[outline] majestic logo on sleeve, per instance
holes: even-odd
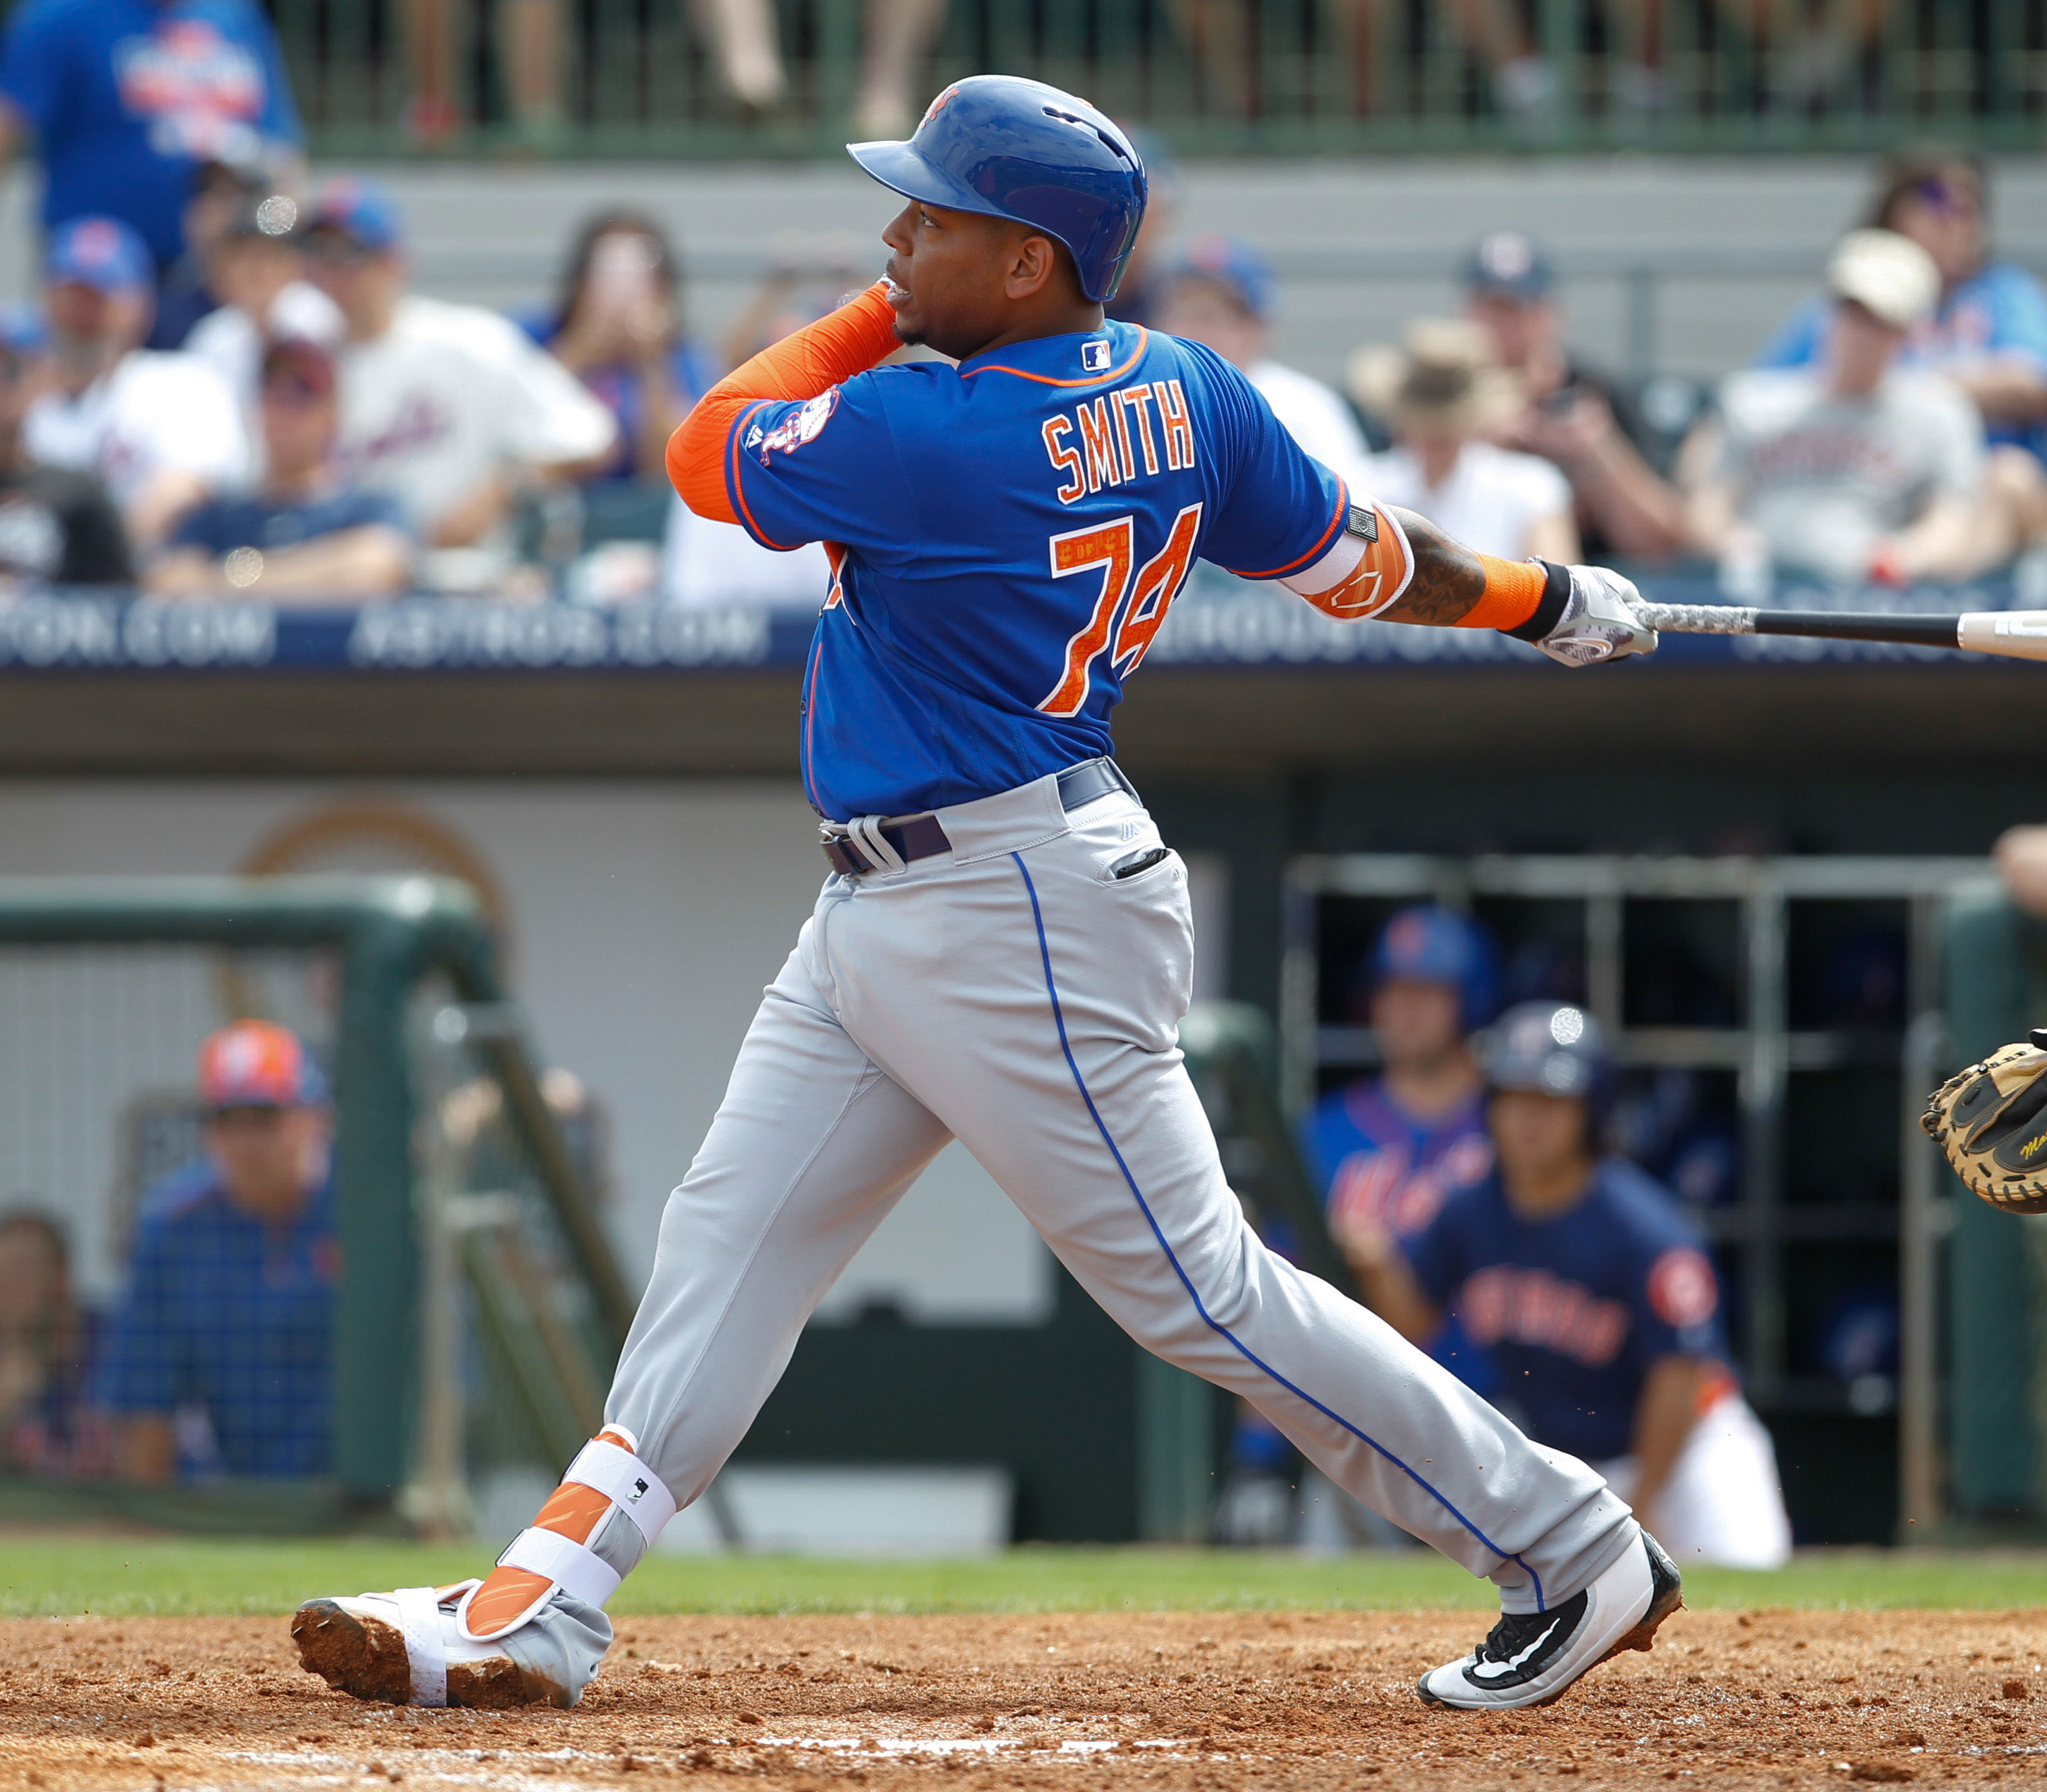
[[[814,439],[822,432],[838,403],[839,389],[835,386],[812,398],[765,432],[756,427],[749,434],[747,447],[756,450],[762,466],[768,465],[769,454],[779,450],[787,454]]]

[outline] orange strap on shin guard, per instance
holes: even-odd
[[[1483,554],[1477,556],[1485,575],[1485,589],[1476,605],[1454,625],[1465,628],[1489,628],[1511,631],[1533,618],[1544,597],[1548,581],[1547,568],[1542,562],[1511,561]]]
[[[828,315],[764,350],[713,386],[671,435],[664,457],[670,482],[693,512],[712,520],[737,523],[726,483],[724,459],[733,425],[748,406],[760,400],[807,400],[877,364],[901,344],[894,331],[894,312],[886,300],[887,282],[878,282]]]
[[[586,1550],[615,1505],[638,1518],[639,1502],[648,1500],[657,1510],[648,1515],[660,1521],[642,1527],[657,1532],[674,1503],[650,1469],[633,1475],[618,1457],[632,1455],[633,1441],[628,1434],[608,1427],[581,1454],[528,1527],[507,1551],[463,1608],[462,1627],[472,1638],[487,1639],[513,1628],[532,1614],[563,1581],[563,1573],[551,1574],[508,1559],[517,1554],[531,1558],[553,1550],[567,1557],[575,1550]],[[542,1544],[537,1552],[528,1540]]]

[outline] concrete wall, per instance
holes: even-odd
[[[234,872],[281,827],[327,814],[357,815],[308,869],[393,869],[406,857],[401,842],[381,852],[364,811],[420,820],[476,855],[503,894],[516,988],[545,1060],[571,1068],[602,1097],[615,1124],[615,1231],[635,1281],[646,1271],[661,1206],[708,1126],[762,985],[778,971],[821,878],[812,816],[794,783],[605,785],[422,784],[390,791],[309,784],[46,784],[0,786],[0,875]],[[114,1108],[134,1087],[188,1087],[197,1028],[219,1024],[208,981],[177,966],[142,971],[103,952],[91,967],[71,967],[37,984],[38,1015],[0,1016],[0,1055],[18,1065],[33,1055],[68,1066],[51,1099],[76,1111],[61,1187],[27,1186],[24,1144],[19,1122],[0,1141],[0,1206],[18,1198],[61,1206],[73,1227],[86,1285],[103,1294],[118,1269],[105,1249]],[[884,1224],[834,1295],[826,1316],[850,1317],[865,1300],[892,1299],[916,1321],[1035,1324],[1050,1314],[1050,1257],[989,1179],[955,1145]],[[68,1049],[118,1004],[137,1016],[125,1031],[152,1035],[114,1054]]]

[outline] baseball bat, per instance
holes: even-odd
[[[1643,602],[1639,607],[1648,625],[1658,630],[1681,633],[1743,634],[1816,637],[1926,646],[2030,660],[2047,660],[2047,610],[1967,613],[1957,615],[1778,610],[1710,605],[1668,605]]]

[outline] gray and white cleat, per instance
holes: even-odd
[[[1503,1710],[1547,1704],[1558,1698],[1588,1670],[1623,1651],[1650,1651],[1658,1626],[1682,1604],[1680,1575],[1668,1556],[1645,1530],[1622,1557],[1577,1596],[1542,1612],[1504,1615],[1472,1655],[1430,1670],[1417,1683],[1419,1696],[1426,1704],[1464,1710]]]
[[[580,1634],[595,1627],[551,1612],[555,1625],[528,1624],[514,1635],[480,1640],[470,1635],[462,1620],[479,1581],[470,1581],[443,1588],[422,1588],[314,1600],[299,1608],[290,1628],[303,1667],[356,1698],[400,1705],[505,1709],[539,1703],[571,1708],[577,1702],[610,1639],[602,1615],[582,1608],[602,1630],[602,1638]]]

